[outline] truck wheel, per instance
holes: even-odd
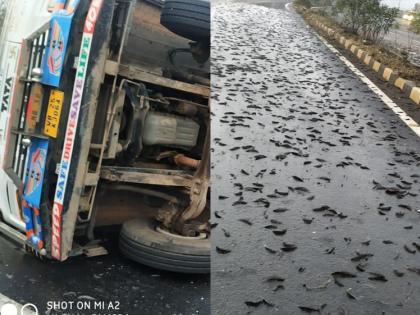
[[[151,219],[136,219],[124,223],[121,231],[119,243],[121,252],[127,257],[140,263],[154,268],[183,273],[192,273],[194,274],[210,272],[210,240],[205,237],[196,237],[192,238],[175,235],[159,229],[155,221]]]
[[[161,15],[161,24],[174,33],[181,36],[197,42],[204,41],[208,41],[210,38],[210,2],[201,0],[166,0],[163,7]]]

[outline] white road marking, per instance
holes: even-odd
[[[18,314],[19,315],[22,313],[20,312],[23,306],[17,302],[0,293],[0,311],[3,311],[0,315],[8,315],[7,313],[9,310],[9,314],[14,305],[18,311],[17,315]],[[34,312],[27,309],[26,308],[23,312],[23,315],[39,315]],[[12,305],[12,307],[8,306],[11,305]],[[8,305],[5,307],[3,306]],[[2,313],[5,312],[5,314]]]
[[[316,33],[315,34],[341,61],[354,73],[377,95],[378,95],[383,102],[413,131],[416,135],[420,137],[420,127],[412,118],[408,116],[406,112],[403,110],[394,102],[377,86],[359,70],[346,58],[334,47],[326,41],[323,37]]]

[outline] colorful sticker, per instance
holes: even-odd
[[[43,72],[42,79],[42,83],[48,85],[56,87],[60,86],[60,81],[63,68],[64,62],[73,15],[59,15],[58,13],[54,13],[50,23],[50,31],[47,48],[43,60],[42,68]]]
[[[48,140],[32,137],[31,142],[28,160],[26,169],[24,187],[24,194],[23,199],[32,207],[39,208],[41,203],[41,196],[44,178],[46,163],[47,159],[48,145]]]
[[[92,0],[85,23],[82,40],[72,98],[63,149],[55,195],[52,220],[52,257],[60,261],[61,257],[61,225],[64,199],[71,163],[73,150],[77,129],[80,110],[87,73],[88,64],[94,30],[104,0]]]

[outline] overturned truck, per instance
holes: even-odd
[[[24,244],[26,249],[40,257],[64,261],[70,257],[83,254],[91,256],[107,253],[94,233],[100,226],[121,225],[119,244],[124,255],[143,264],[166,270],[190,273],[208,273],[210,266],[209,184],[210,162],[210,110],[209,106],[210,2],[201,0],[102,0],[10,1],[2,38],[4,42],[1,58],[2,75],[0,88],[3,102],[0,117],[0,233]],[[17,15],[23,12],[28,20],[40,24],[25,33],[16,23]]]

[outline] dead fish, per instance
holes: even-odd
[[[411,267],[407,267],[407,270],[415,273],[419,275],[420,275],[420,268]]]
[[[245,175],[249,175],[249,173],[242,169],[241,168],[241,173]]]
[[[310,190],[304,187],[294,187],[294,190],[301,193],[308,193],[309,191]]]
[[[269,307],[273,307],[274,305],[274,304],[269,302],[264,299],[256,301],[245,301],[245,304],[248,306],[253,307],[257,307],[261,305],[265,305]]]
[[[287,211],[290,209],[284,208],[276,208],[278,209],[274,209],[273,212],[278,213],[282,213]]]
[[[325,181],[329,183],[330,181],[331,183],[331,179],[327,177],[319,177],[317,178]]]
[[[313,209],[314,212],[320,212],[325,211],[330,209],[331,208],[327,205],[323,205],[323,206],[316,208]]]
[[[313,220],[313,218],[311,219],[306,218],[302,218],[302,219],[305,224],[311,224]]]
[[[227,254],[231,252],[231,250],[222,248],[217,246],[216,247],[216,251],[220,254]]]
[[[398,270],[394,269],[393,272],[397,277],[401,277],[404,276],[404,273]]]
[[[303,182],[303,179],[297,176],[292,176],[292,177],[295,181],[302,182]]]
[[[389,211],[393,208],[390,206],[385,206],[385,205],[381,203],[378,207],[379,210],[385,211]]]
[[[279,290],[280,289],[285,289],[284,285],[280,284],[276,286],[273,291],[275,292]]]
[[[276,189],[275,188],[275,193],[280,196],[284,196],[282,197],[288,196],[289,192],[283,192],[279,191]]]
[[[214,213],[215,217],[219,219],[223,217],[219,214],[219,212],[218,211],[214,211]]]
[[[265,281],[270,282],[281,282],[285,281],[285,278],[279,276],[273,275],[275,276],[271,276]]]
[[[389,240],[383,240],[383,243],[387,245],[394,244],[395,244],[393,241]]]
[[[333,248],[327,249],[326,248],[325,253],[328,254],[333,254],[335,251],[335,247],[331,247]]]
[[[415,242],[412,243],[412,244],[417,250],[418,251],[420,252],[420,244],[419,244]]]
[[[316,312],[321,313],[322,309],[325,308],[326,304],[324,304],[318,307],[314,306],[298,306],[300,310],[305,311],[303,312],[309,313]]]
[[[253,224],[250,220],[245,218],[240,218],[242,219],[237,220],[244,223],[250,226],[254,225]]]
[[[410,206],[403,204],[399,204],[398,207],[411,211],[412,211],[412,208]]]
[[[371,272],[368,273],[372,275],[371,276],[367,278],[370,280],[375,281],[387,282],[388,281],[386,277],[383,275],[379,273]]]
[[[272,229],[276,229],[279,228],[275,225],[268,225],[264,226],[265,229],[274,230]]]
[[[289,252],[293,251],[297,249],[297,246],[296,245],[284,242],[283,243],[283,247],[280,249],[285,252]]]
[[[248,203],[242,200],[239,200],[237,201],[233,203],[232,202],[232,206],[241,205],[245,205]]]
[[[330,274],[334,277],[343,278],[353,278],[358,277],[353,273],[345,271],[337,271]]]
[[[337,217],[341,219],[345,219],[349,216],[347,215],[346,215],[341,212],[339,213],[338,213]]]
[[[351,288],[348,288],[346,291],[347,296],[351,299],[357,299],[351,292]]]
[[[265,208],[269,208],[270,207],[270,203],[267,199],[263,198],[258,198],[260,199],[254,200],[255,203],[259,203],[263,204]]]
[[[359,260],[364,260],[374,256],[373,254],[369,253],[362,254],[358,253],[356,253],[357,255],[355,257],[351,258],[351,261],[356,262],[361,261]]]
[[[404,249],[409,253],[411,254],[415,254],[416,252],[417,251],[411,248],[407,245],[404,245]]]
[[[360,263],[356,266],[356,269],[361,272],[365,272],[366,268],[365,270],[366,264]]]
[[[264,247],[268,252],[273,254],[277,253],[277,251],[265,245],[264,246]]]
[[[223,228],[222,227],[223,234],[224,232],[225,237],[230,237],[231,236],[230,232]]]
[[[387,188],[386,187],[385,192],[390,195],[395,195],[400,193],[401,191],[401,190],[397,188],[394,188],[390,187],[392,188]]]
[[[284,229],[282,230],[278,230],[272,231],[274,235],[278,236],[282,236],[286,234],[287,230],[288,229]]]
[[[253,157],[256,159],[254,160],[260,160],[265,158],[268,156],[262,155],[257,155]]]

